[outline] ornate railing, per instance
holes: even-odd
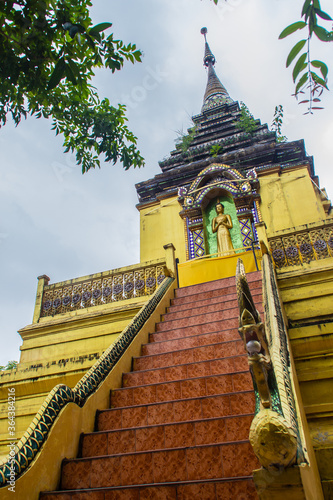
[[[256,400],[255,417],[252,421],[249,438],[255,453],[263,467],[269,470],[278,471],[304,461],[304,454],[298,421],[293,383],[287,332],[284,321],[275,274],[271,258],[268,254],[264,254],[262,262],[263,296],[263,302],[265,310],[265,325],[262,321],[253,301],[246,277],[242,260],[238,260],[236,277],[237,293],[240,312],[240,324],[239,331],[247,351],[250,370],[252,376]]]
[[[90,395],[94,393],[116,364],[157,306],[174,280],[174,278],[166,277],[154,294],[135,316],[131,322],[103,354],[99,359],[81,379],[73,389],[65,385],[58,385],[51,391],[26,432],[21,439],[15,446],[16,452],[6,460],[0,462],[0,487],[9,482],[13,471],[16,479],[26,471],[46,440],[52,426],[62,409],[69,403],[74,403],[80,407],[84,405]]]
[[[161,263],[156,265],[140,266],[130,266],[123,270],[121,268],[101,273],[101,275],[94,275],[69,281],[70,282],[62,282],[44,286],[41,310],[41,317],[53,316],[57,314],[64,313],[90,307],[142,296],[150,295],[154,293],[157,287],[165,279],[165,264],[161,260]]]
[[[275,264],[278,269],[290,266],[300,265],[304,263],[308,263],[312,261],[324,259],[329,257],[333,257],[333,222],[319,226],[312,229],[308,228],[284,234],[278,237],[269,238],[269,242]]]

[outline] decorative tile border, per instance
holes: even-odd
[[[110,271],[101,277],[82,280],[75,280],[75,283],[66,284],[60,283],[44,286],[41,311],[41,317],[51,316],[76,310],[142,296],[152,295],[158,286],[165,279],[165,267],[162,263],[161,265],[142,267],[138,267],[121,273],[121,270]]]
[[[290,266],[300,265],[304,263],[309,263],[312,261],[324,259],[329,257],[333,257],[333,225],[329,224],[318,228],[304,230],[286,234],[277,238],[269,238],[269,242],[271,249],[274,262],[278,269],[284,268]]]

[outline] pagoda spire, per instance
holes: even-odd
[[[216,106],[228,103],[229,104],[233,102],[224,86],[222,84],[217,76],[214,68],[215,62],[215,58],[208,44],[206,36],[207,32],[207,28],[201,28],[201,32],[204,36],[205,42],[204,65],[208,68],[208,77],[206,89],[203,102],[202,112],[212,108]]]

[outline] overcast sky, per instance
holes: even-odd
[[[135,207],[137,200],[134,184],[152,177],[159,172],[158,163],[173,149],[177,130],[185,130],[191,125],[190,116],[200,113],[207,77],[203,62],[204,41],[200,31],[202,26],[208,27],[208,41],[216,59],[216,72],[234,100],[244,101],[255,117],[270,125],[276,105],[283,104],[285,112],[285,125],[283,131],[290,141],[304,138],[307,152],[315,157],[315,167],[322,187],[326,187],[329,196],[333,196],[332,158],[333,154],[332,92],[327,92],[323,99],[324,109],[311,116],[302,116],[305,111],[291,96],[293,89],[290,70],[285,69],[286,57],[293,44],[300,39],[299,33],[278,42],[278,36],[284,27],[299,19],[303,0],[221,0],[218,8],[209,0],[95,0],[92,12],[94,22],[111,21],[116,38],[136,44],[144,53],[143,63],[129,64],[115,76],[106,70],[98,73],[95,83],[102,97],[107,96],[113,104],[128,103],[129,128],[138,136],[140,149],[146,161],[146,168],[125,172],[120,165],[103,164],[101,169],[82,175],[72,156],[63,154],[61,137],[54,137],[49,121],[30,118],[15,129],[10,123],[0,130],[1,219],[0,228],[0,246],[2,270],[0,335],[1,343],[0,365],[19,358],[20,337],[17,330],[31,323],[38,275],[47,274],[52,283],[139,262],[139,214]],[[328,44],[313,43],[313,57],[330,63],[332,47]],[[321,1],[322,9],[332,12],[330,1]],[[332,86],[333,74],[331,66],[329,75]]]

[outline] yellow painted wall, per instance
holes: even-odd
[[[56,384],[65,384],[72,388],[119,335],[149,298],[146,296],[138,298],[134,298],[101,306],[92,307],[84,310],[43,318],[39,322],[28,326],[19,331],[24,341],[21,347],[21,359],[17,369],[0,373],[0,456],[8,452],[7,444],[10,440],[8,434],[8,425],[7,404],[8,388],[15,388],[16,419],[15,423],[16,439],[20,438],[25,431],[49,392]]]
[[[284,170],[277,168],[272,173],[258,172],[260,187],[260,198],[261,196],[260,208],[263,220],[266,224],[268,236],[271,236],[274,232],[293,227],[314,222],[318,222],[327,218],[318,189],[313,185],[306,165]]]
[[[245,267],[245,271],[249,273],[257,271],[255,260],[252,251],[250,252],[242,252],[231,256],[202,259],[193,259],[179,265],[178,269],[179,275],[179,283],[180,287],[193,285],[235,276],[237,263],[238,259],[241,258]],[[259,251],[256,251],[257,264],[259,271],[261,268],[261,256]]]
[[[143,208],[139,208],[140,212],[140,260],[142,262],[163,257],[163,246],[172,242],[176,250],[175,254],[181,263],[186,260],[186,252],[184,223],[179,214],[182,208],[176,196],[162,199],[153,204],[150,204]]]
[[[328,258],[297,266],[278,270],[278,283],[290,327],[289,334],[300,390],[320,473],[322,479],[325,498],[331,498],[329,491],[333,484],[333,321],[333,258]]]

